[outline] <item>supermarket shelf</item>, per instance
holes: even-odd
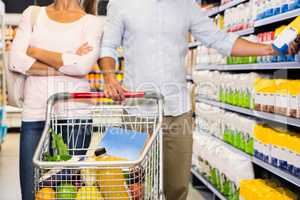
[[[294,10],[281,14],[271,17],[266,18],[261,20],[259,20],[254,23],[254,27],[258,27],[271,24],[274,23],[282,21],[299,16],[300,16],[300,8],[295,10]]]
[[[255,164],[276,175],[286,180],[291,183],[295,184],[296,186],[300,187],[300,179],[273,166],[258,159],[249,155],[242,151],[229,144],[222,140],[216,137],[212,136],[211,137],[221,142],[227,147],[234,152],[248,159],[249,159]]]
[[[209,16],[212,16],[222,12],[229,8],[233,7],[249,0],[233,0],[230,2],[225,4],[218,7],[214,8],[211,10],[207,12],[208,17]]]
[[[235,35],[244,36],[249,35],[254,33],[255,32],[254,28],[249,28],[247,29],[246,29],[234,32],[233,33],[237,34]]]
[[[253,157],[252,160],[252,162],[261,167],[269,171],[278,176],[299,187],[300,187],[300,179],[285,172],[273,166],[258,159]]]
[[[283,124],[291,125],[296,127],[300,127],[300,119],[293,118],[275,114],[262,112],[256,111],[235,106],[230,105],[223,103],[211,100],[203,99],[204,98],[201,99],[197,98],[197,102],[204,103],[213,106],[225,109],[231,111],[247,115],[252,116],[257,118],[275,122]]]
[[[270,70],[289,69],[300,69],[300,63],[298,62],[282,62],[278,63],[266,63],[248,64],[229,65],[209,65],[199,66],[198,65],[197,70],[218,70],[222,71],[241,70]]]
[[[198,173],[196,167],[192,167],[191,172],[194,176],[198,178],[206,187],[210,190],[221,200],[227,200],[227,198],[220,193],[213,185],[202,176]]]
[[[213,8],[208,11],[206,11],[207,15],[210,17],[215,15],[219,13],[220,11],[219,12],[219,7],[214,7],[216,8]]]

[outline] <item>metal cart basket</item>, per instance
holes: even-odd
[[[154,200],[163,199],[162,152],[162,136],[161,131],[163,111],[163,98],[160,94],[154,93],[133,92],[135,93],[125,93],[126,101],[117,103],[104,99],[104,93],[58,93],[49,98],[47,105],[47,112],[46,125],[33,159],[35,167],[35,191],[36,200],[76,200]],[[143,134],[147,133],[146,142],[137,159],[131,160],[111,155],[102,148],[100,144],[102,139],[109,130],[118,130],[116,133],[116,141],[118,138],[118,134],[132,134],[131,137],[135,137],[135,134]],[[156,110],[152,112],[139,112],[144,104],[153,104]]]

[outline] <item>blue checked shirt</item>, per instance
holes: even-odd
[[[187,35],[190,31],[196,39],[209,47],[216,48],[221,54],[230,55],[237,36],[220,31],[199,7],[191,0],[111,0],[108,9],[108,17],[106,26],[104,30],[101,53],[101,57],[116,57],[116,48],[123,46],[125,54],[125,73],[124,84],[129,90],[136,91],[157,91],[161,93],[165,96],[165,103],[164,114],[170,116],[177,116],[182,114],[191,110],[191,99],[187,87],[185,67],[185,59],[188,49]]]

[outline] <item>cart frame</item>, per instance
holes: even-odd
[[[159,157],[159,189],[158,193],[159,195],[159,199],[164,199],[163,186],[163,142],[162,137],[163,137],[161,128],[163,121],[163,112],[164,98],[161,94],[154,92],[131,92],[125,93],[125,98],[141,98],[148,99],[156,101],[158,114],[157,119],[157,123],[153,132],[150,136],[141,154],[137,160],[131,161],[123,161],[115,162],[86,161],[82,162],[69,160],[70,161],[62,161],[54,162],[44,161],[40,158],[43,150],[43,143],[49,136],[49,129],[51,126],[51,113],[52,113],[54,104],[60,101],[64,101],[80,99],[94,99],[105,98],[104,93],[94,92],[90,92],[88,93],[58,93],[51,96],[47,101],[46,122],[44,130],[40,140],[33,158],[33,163],[35,168],[42,169],[47,169],[70,168],[74,169],[79,168],[91,168],[96,166],[99,167],[112,167],[112,168],[137,166],[143,162],[146,158],[147,154],[150,150],[151,146],[157,138],[155,137],[159,137],[159,146],[160,150]]]

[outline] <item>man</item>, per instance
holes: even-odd
[[[105,87],[105,94],[116,100],[123,100],[126,89],[137,91],[155,90],[162,93],[165,97],[164,120],[164,190],[167,200],[183,200],[187,198],[191,164],[192,146],[192,137],[191,124],[192,120],[191,105],[191,100],[188,94],[184,65],[188,45],[186,40],[188,32],[192,33],[195,38],[210,47],[215,48],[225,55],[242,56],[255,55],[260,56],[276,54],[271,45],[257,44],[239,38],[233,34],[228,34],[217,29],[210,19],[199,9],[198,5],[191,0],[111,0],[108,10],[108,19],[103,38],[101,58],[101,66],[104,71]],[[124,48],[126,64],[124,87],[118,82],[114,74],[116,50],[120,45]],[[293,45],[290,51],[297,52],[297,45]]]

